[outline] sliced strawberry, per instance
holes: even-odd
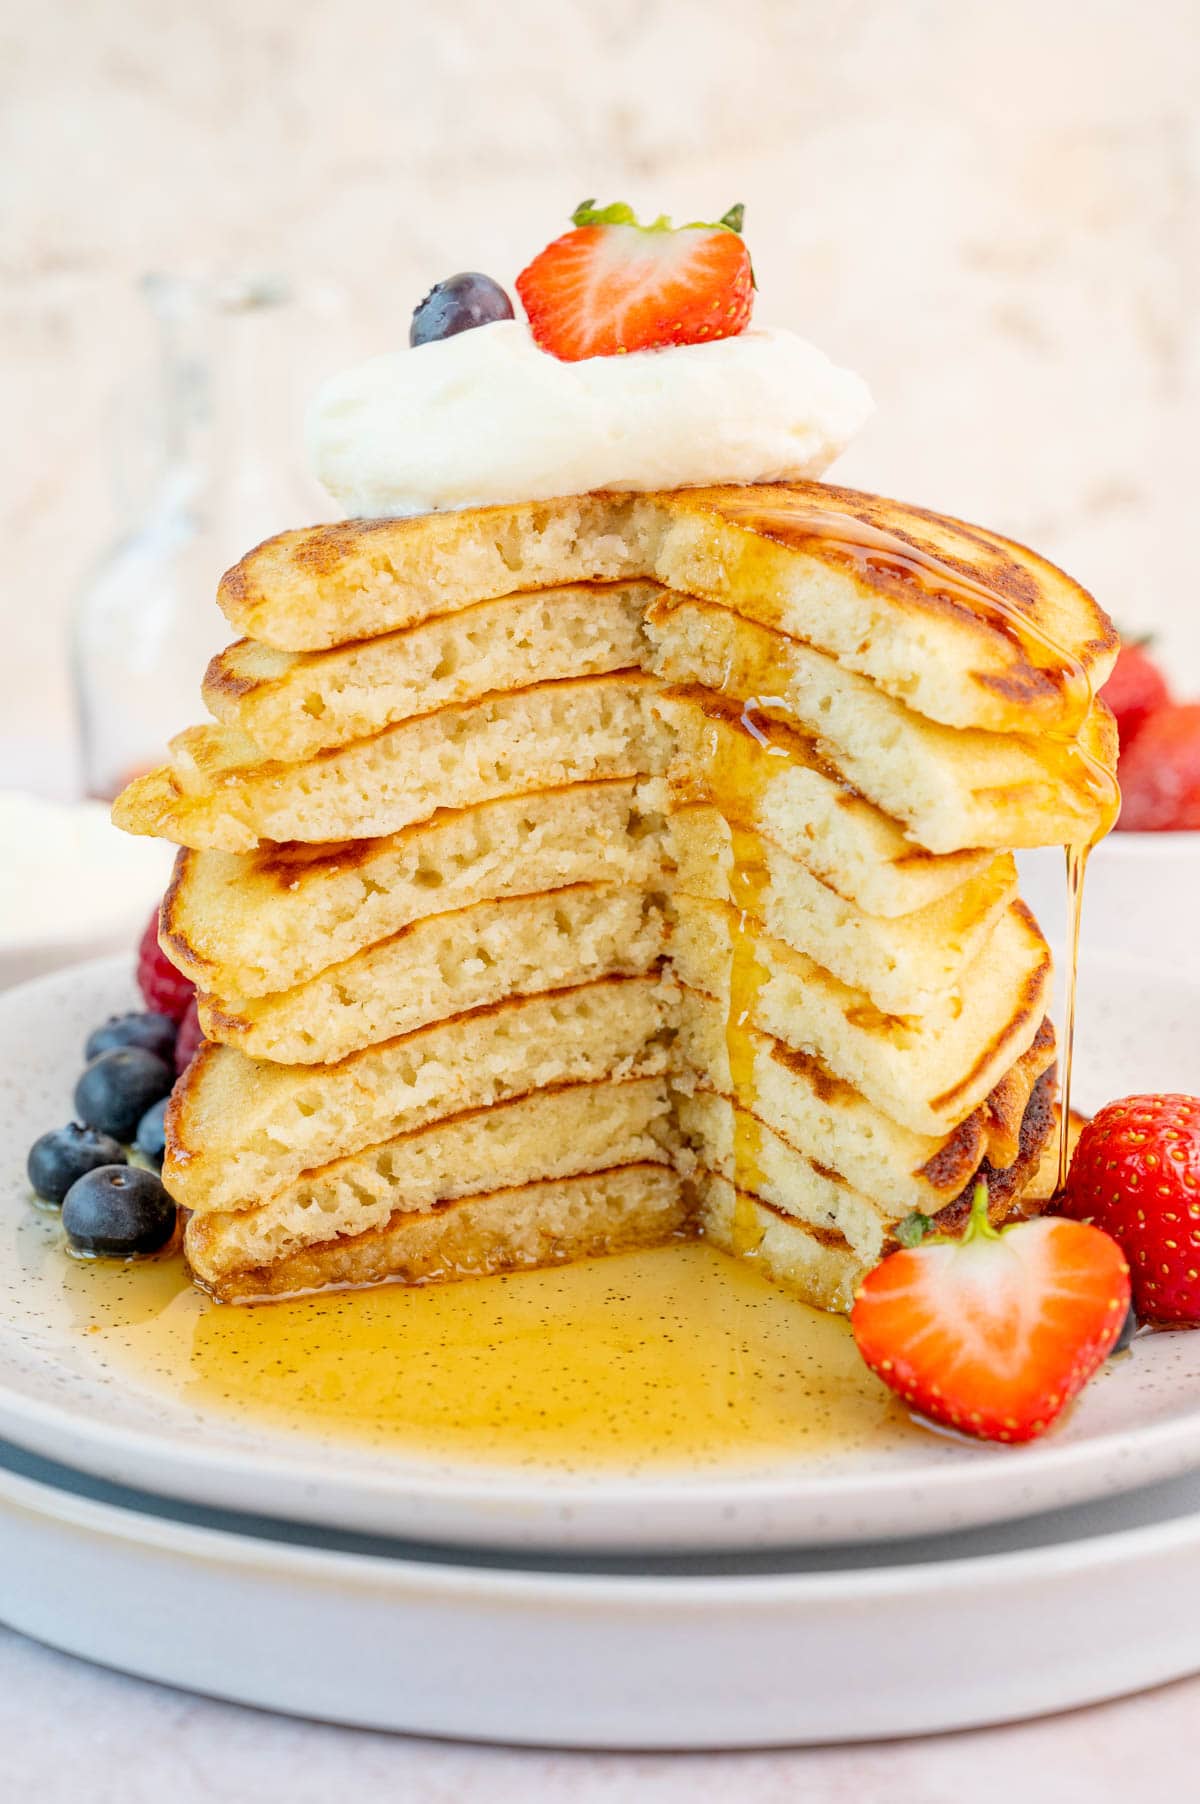
[[[1130,1300],[1129,1268],[1119,1246],[1104,1232],[1079,1222],[1046,1217],[997,1230],[988,1223],[986,1184],[976,1186],[970,1223],[959,1241],[938,1235],[890,1256],[866,1276],[850,1316],[856,1341],[866,1363],[919,1414],[978,1438],[1016,1443],[1042,1435],[1109,1355],[1125,1322]]]
[[[1125,753],[1151,714],[1171,699],[1165,677],[1142,643],[1129,642],[1122,645],[1115,667],[1100,692],[1116,719],[1121,752]]]
[[[1118,824],[1121,829],[1147,831],[1188,830],[1200,828],[1200,703],[1166,704],[1150,715],[1120,759],[1119,773],[1122,803]]]
[[[1142,1094],[1108,1104],[1083,1129],[1073,1157],[1061,1211],[1074,1219],[1091,1221],[1118,1242],[1130,1263],[1134,1306],[1141,1320],[1200,1325],[1200,1098],[1178,1094]]]
[[[691,224],[675,229],[665,217],[642,227],[629,207],[619,203],[599,210],[587,201],[572,216],[575,228],[546,247],[517,278],[516,286],[536,341],[542,349],[565,361],[701,342],[738,335],[748,324],[753,306],[753,275],[749,255],[741,236],[742,208],[733,208],[716,224]]]

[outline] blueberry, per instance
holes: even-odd
[[[514,317],[512,304],[505,291],[491,278],[477,272],[463,272],[438,283],[414,310],[409,336],[411,347],[446,338],[482,325]]]
[[[171,1239],[176,1223],[176,1208],[158,1176],[141,1168],[123,1165],[103,1165],[83,1175],[69,1189],[62,1205],[62,1222],[69,1244],[78,1253],[123,1257],[158,1252]]]
[[[165,1061],[146,1049],[134,1046],[125,1046],[103,1053],[88,1065],[77,1083],[74,1096],[75,1111],[85,1123],[126,1143],[132,1140],[140,1120],[150,1105],[168,1093],[174,1081],[174,1071]]]
[[[173,1060],[178,1024],[165,1015],[151,1012],[132,1012],[123,1015],[110,1017],[107,1022],[93,1031],[86,1043],[84,1053],[85,1062],[89,1062],[101,1054],[122,1046],[131,1045],[146,1049],[169,1063]]]
[[[1111,1357],[1128,1351],[1137,1332],[1139,1325],[1134,1309],[1131,1305],[1127,1312],[1121,1331],[1116,1342],[1113,1347]]]
[[[35,1143],[28,1154],[27,1165],[29,1180],[36,1194],[48,1203],[61,1204],[67,1192],[79,1177],[98,1167],[125,1163],[125,1153],[117,1141],[91,1127],[72,1124],[43,1134]]]
[[[139,1122],[134,1143],[137,1150],[157,1171],[161,1171],[165,1152],[165,1113],[169,1097],[164,1097],[150,1106]]]

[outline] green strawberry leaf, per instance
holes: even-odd
[[[663,214],[645,226],[639,221],[633,209],[626,203],[620,202],[598,207],[594,198],[589,198],[578,205],[570,217],[574,227],[613,225],[629,225],[644,231],[707,230],[725,229],[741,236],[744,222],[744,203],[736,203],[718,221],[691,221],[680,227],[674,227],[669,217]]]
[[[919,1245],[934,1227],[933,1218],[915,1210],[896,1225],[894,1232],[895,1237],[902,1247],[910,1249]]]

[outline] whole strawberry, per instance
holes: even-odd
[[[1133,1095],[1105,1106],[1082,1131],[1072,1162],[1060,1212],[1076,1220],[1092,1222],[1116,1239],[1130,1263],[1135,1313],[1144,1321],[1200,1325],[1200,1098],[1181,1094]]]
[[[1151,714],[1171,700],[1166,679],[1143,643],[1127,642],[1122,645],[1116,664],[1100,693],[1116,719],[1121,753],[1124,754]]]
[[[194,994],[180,1025],[176,1041],[174,1056],[176,1073],[180,1075],[184,1072],[205,1038],[199,1020],[197,1001]]]
[[[742,207],[731,208],[718,223],[673,227],[665,216],[644,227],[623,202],[600,209],[587,200],[572,215],[574,229],[550,243],[522,272],[515,283],[535,340],[541,348],[564,362],[734,337],[746,328],[752,311],[754,280],[749,254],[741,237]]]
[[[1113,1350],[1129,1312],[1130,1280],[1125,1255],[1109,1235],[1080,1222],[1044,1217],[998,1229],[989,1224],[987,1184],[977,1183],[970,1220],[961,1239],[933,1234],[888,1256],[866,1276],[857,1293],[850,1320],[856,1342],[866,1364],[919,1414],[980,1439],[1020,1444],[1044,1433]],[[918,1237],[927,1220],[909,1217]]]
[[[1121,829],[1145,831],[1191,830],[1200,828],[1200,703],[1165,705],[1154,711],[1139,729],[1128,750],[1122,752],[1119,769],[1122,803],[1118,825]]]
[[[175,968],[159,943],[159,912],[156,908],[147,923],[137,953],[137,989],[141,990],[146,1005],[153,1013],[171,1017],[171,1021],[181,1021],[197,989],[192,981]]]
[[[182,1019],[195,995],[195,985],[173,967],[158,944],[159,912],[156,908],[143,934],[139,947],[136,972],[138,985],[148,1009],[177,1021]]]

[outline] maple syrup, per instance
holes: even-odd
[[[765,844],[755,825],[770,779],[772,757],[785,763],[794,757],[787,743],[788,730],[773,722],[766,709],[786,710],[787,702],[770,690],[785,688],[784,674],[762,656],[754,673],[761,693],[736,699],[741,715],[724,718],[729,731],[716,733],[702,778],[705,795],[723,818],[729,835],[728,897],[732,908],[729,989],[725,1036],[733,1100],[732,1176],[734,1201],[731,1235],[733,1251],[743,1257],[753,1257],[766,1229],[753,1198],[763,1193],[762,1152],[763,1128],[756,1112],[755,1044],[752,1032],[758,999],[770,976],[757,950],[765,920],[765,901],[770,882]]]
[[[1063,1010],[1062,1044],[1060,1051],[1060,1114],[1057,1187],[1060,1192],[1066,1187],[1070,1160],[1070,1144],[1069,1127],[1075,1036],[1078,958],[1083,889],[1088,853],[1086,846],[1066,846],[1067,932],[1066,946],[1067,956]]]
[[[1002,588],[989,584],[897,533],[855,515],[796,500],[787,509],[722,498],[722,515],[735,521],[741,518],[758,535],[797,549],[809,543],[820,547],[817,555],[847,563],[865,582],[888,576],[921,589],[926,594],[980,616],[1019,648],[1027,662],[1057,695],[1057,719],[1038,728],[1039,753],[1057,765],[1063,785],[1082,790],[1096,804],[1097,828],[1087,842],[1066,846],[1067,950],[1060,1060],[1059,1189],[1065,1186],[1070,1161],[1069,1124],[1075,1038],[1078,957],[1084,881],[1089,851],[1111,829],[1120,808],[1120,794],[1115,775],[1082,741],[1079,734],[1096,698],[1089,668]],[[752,553],[737,583],[738,599],[752,618],[777,629],[783,624],[781,601],[768,582],[754,582]],[[753,877],[742,872],[735,852],[731,889],[752,887]],[[1015,564],[1009,574],[1010,587],[1020,589],[1021,571]],[[773,695],[769,705],[783,713],[787,705]],[[987,547],[1000,561],[1005,555],[999,545]],[[741,989],[753,989],[753,975],[743,978]],[[762,677],[769,682],[776,673],[763,670]]]
[[[762,843],[757,833],[730,820],[731,864],[728,883],[734,907],[729,1003],[726,1020],[726,1044],[733,1096],[733,1177],[735,1201],[732,1228],[733,1251],[743,1256],[752,1255],[760,1244],[764,1230],[750,1193],[762,1194],[762,1128],[756,1113],[755,1049],[751,1031],[757,1002],[769,974],[756,949],[768,876]]]
[[[394,1285],[242,1307],[216,1304],[192,1287],[180,1258],[120,1264],[64,1258],[57,1221],[31,1212],[20,1228],[22,1262],[64,1295],[74,1331],[88,1337],[90,1357],[140,1387],[161,1391],[197,1414],[404,1454],[556,1469],[705,1467],[766,1462],[904,1441],[916,1433],[903,1407],[859,1360],[847,1322],[802,1305],[754,1268],[696,1242],[525,1273],[422,1287]]]
[[[865,582],[878,586],[879,577],[893,578],[957,609],[980,616],[1019,649],[1029,665],[1057,692],[1056,717],[1071,734],[1085,719],[1093,699],[1093,687],[1086,666],[998,585],[984,582],[948,558],[940,556],[903,535],[849,512],[845,513],[796,497],[787,509],[761,505],[752,499],[722,499],[722,515],[736,523],[740,518],[757,536],[797,549],[813,543],[824,562],[831,557],[850,566]],[[773,626],[782,625],[781,608],[766,585],[754,586],[748,578],[738,589],[753,587],[754,616]],[[1017,591],[1030,580],[1020,566],[1012,562],[1007,570],[1007,585]],[[1002,565],[1005,556],[1000,547],[983,540],[980,545]]]

